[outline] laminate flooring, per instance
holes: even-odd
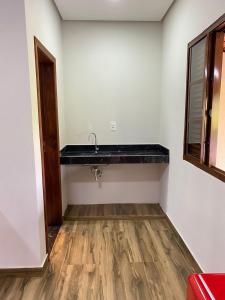
[[[56,225],[58,226],[48,226],[48,247],[50,253],[52,249],[57,236],[60,229],[60,226]]]
[[[69,205],[66,211],[65,216],[65,220],[83,220],[96,219],[100,220],[119,219],[130,219],[134,218],[137,219],[141,219],[150,217],[153,218],[157,218],[165,216],[165,215],[161,208],[158,204],[98,204],[94,205]]]
[[[189,274],[195,272],[199,272],[199,268],[186,248],[172,229],[166,218],[148,218],[141,220],[132,219],[128,220],[98,220],[76,221],[65,221],[60,230],[51,253],[48,266],[42,276],[38,277],[0,277],[0,300],[6,300],[123,300],[155,300],[159,299],[168,300],[184,300],[186,291],[186,281]]]

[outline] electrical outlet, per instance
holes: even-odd
[[[117,129],[117,125],[116,121],[111,121],[110,123],[110,127],[111,131],[116,131]]]

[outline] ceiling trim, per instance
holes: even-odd
[[[173,5],[175,0],[108,0],[52,0],[62,20],[67,21],[108,21],[141,22],[158,22],[163,21]]]

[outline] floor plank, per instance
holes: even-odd
[[[64,219],[67,220],[77,220],[100,219],[107,220],[112,219],[119,219],[144,218],[149,217],[153,218],[166,217],[161,208],[158,204],[100,204],[96,205],[69,205],[66,211]]]
[[[25,278],[13,277],[0,278],[0,299],[9,300],[68,300],[72,299],[83,300],[150,300],[168,300],[172,299],[181,300],[185,299],[187,274],[198,271],[196,264],[175,235],[166,218],[159,219],[127,220],[109,220],[65,221],[55,242],[50,258],[50,263],[42,277]]]

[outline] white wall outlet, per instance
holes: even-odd
[[[116,121],[111,121],[110,123],[110,127],[111,131],[116,131],[117,129],[117,125]]]

